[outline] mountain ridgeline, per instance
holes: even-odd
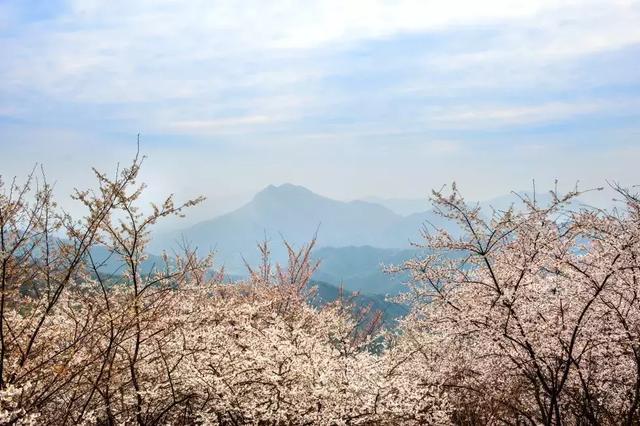
[[[410,243],[420,243],[422,230],[446,229],[456,235],[457,227],[432,211],[428,200],[371,198],[345,202],[321,196],[301,186],[285,184],[277,186],[270,185],[259,192],[248,202],[235,210],[181,230],[158,235],[152,242],[151,252],[157,254],[164,250],[170,251],[185,242],[203,254],[214,251],[217,267],[224,266],[226,272],[235,276],[247,275],[246,263],[254,265],[261,259],[257,243],[268,240],[272,262],[287,263],[287,252],[284,241],[296,249],[316,238],[316,247],[313,253],[314,259],[322,262],[313,279],[334,286],[342,286],[347,290],[370,294],[397,294],[407,287],[402,285],[409,277],[405,274],[387,274],[383,266],[398,265],[420,254],[420,250]],[[486,215],[495,210],[505,210],[519,200],[514,193],[478,204]],[[536,199],[539,203],[547,204],[552,200],[548,194],[540,194]],[[519,196],[533,198],[531,193],[523,192]],[[155,260],[152,256],[147,263],[152,264]]]
[[[266,239],[270,243],[273,259],[281,262],[286,260],[286,251],[281,242],[286,241],[296,247],[309,242],[317,234],[317,248],[339,247],[352,247],[342,251],[345,255],[358,250],[354,247],[367,246],[386,249],[409,249],[412,242],[420,242],[420,228],[427,222],[439,226],[443,225],[442,218],[429,211],[429,204],[425,198],[425,212],[403,216],[379,204],[365,201],[344,202],[320,196],[303,187],[290,184],[284,184],[279,186],[270,185],[255,195],[251,201],[234,211],[200,223],[183,230],[162,235],[153,242],[153,251],[175,247],[178,242],[187,241],[202,252],[215,251],[217,262],[224,265],[229,272],[241,274],[244,270],[244,262],[255,263],[260,257],[255,244]]]
[[[410,278],[407,272],[389,273],[388,267],[402,265],[406,260],[424,256],[424,252],[410,242],[420,242],[422,229],[446,228],[455,234],[455,229],[440,216],[431,211],[428,201],[374,198],[345,202],[323,197],[301,186],[286,184],[278,186],[270,185],[255,195],[251,201],[233,211],[182,230],[160,235],[152,241],[151,254],[140,265],[142,274],[165,267],[163,259],[156,255],[164,250],[171,251],[185,242],[199,250],[200,254],[215,251],[216,269],[224,267],[228,278],[241,279],[247,275],[246,264],[255,265],[261,260],[257,244],[265,240],[269,242],[271,261],[283,264],[288,261],[284,240],[296,250],[316,237],[316,246],[312,253],[312,260],[320,263],[313,277],[313,285],[319,291],[314,303],[328,303],[357,291],[354,301],[358,306],[372,306],[383,313],[386,323],[392,323],[406,312],[406,307],[388,298],[400,294],[408,288],[405,284]],[[99,245],[91,250],[92,259],[103,274],[118,276],[126,268],[121,259],[111,256]],[[504,196],[479,205],[486,212],[508,209],[514,200],[514,196]],[[549,202],[548,197],[542,196],[543,202]],[[418,212],[422,205],[426,211]]]

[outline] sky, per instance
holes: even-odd
[[[136,134],[141,133],[141,152],[147,156],[142,177],[149,185],[148,198],[156,200],[168,192],[182,199],[202,194],[208,197],[203,217],[239,202],[267,185],[291,182],[340,200],[369,196],[417,198],[454,180],[469,198],[486,199],[516,190],[553,185],[557,178],[566,188],[603,186],[609,180],[631,185],[640,183],[640,1],[545,0],[269,1],[72,0],[24,1],[0,0],[0,175],[21,177],[37,163],[42,165],[60,193],[91,185],[90,166],[110,171],[136,154]]]

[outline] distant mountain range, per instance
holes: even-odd
[[[287,255],[283,241],[299,248],[317,235],[316,247],[312,254],[314,260],[320,261],[320,265],[313,278],[319,288],[319,298],[326,302],[338,298],[340,286],[347,292],[359,292],[358,305],[372,304],[388,312],[387,318],[395,318],[402,315],[404,307],[387,301],[384,297],[397,295],[406,289],[407,274],[400,273],[390,274],[384,271],[385,266],[398,265],[423,253],[410,242],[421,242],[421,230],[425,227],[445,228],[455,234],[456,227],[431,211],[429,200],[372,198],[346,202],[323,197],[303,187],[290,184],[277,186],[270,185],[258,193],[247,203],[233,211],[199,223],[185,229],[154,236],[149,252],[157,254],[164,250],[171,250],[186,242],[203,254],[215,251],[216,268],[223,266],[230,278],[241,278],[247,274],[245,261],[254,266],[259,260],[258,243],[266,239],[270,244],[272,262],[286,263]],[[104,248],[97,247],[91,251],[96,261],[105,263],[100,271],[118,274],[123,269],[120,259],[108,258]],[[517,195],[509,194],[479,204],[485,214],[490,215],[492,209],[504,210],[518,201]],[[140,267],[144,273],[162,266],[162,258],[151,255]],[[548,193],[537,194],[536,200],[540,205],[548,204],[551,199]],[[532,196],[524,191],[521,196]]]
[[[427,195],[423,198],[416,199],[410,198],[384,198],[372,196],[363,198],[362,201],[373,203],[381,205],[398,214],[405,216],[409,216],[417,213],[422,214],[423,212],[432,210],[432,205],[429,198],[431,194]],[[503,211],[515,204],[516,206],[521,205],[519,197],[528,197],[533,200],[533,193],[529,191],[518,191],[516,196],[515,192],[507,194],[484,201],[478,203],[482,210],[488,214],[493,210]],[[535,198],[537,203],[542,206],[547,205],[553,200],[549,192],[543,192],[537,193]],[[469,203],[474,204],[474,200],[468,200]]]
[[[318,195],[301,186],[285,184],[278,186],[269,186],[255,195],[251,201],[236,210],[207,221],[202,222],[183,230],[161,235],[152,242],[152,253],[174,246],[185,239],[202,252],[216,251],[218,262],[223,263],[231,273],[244,272],[244,260],[254,264],[260,257],[255,245],[266,238],[270,242],[274,259],[278,261],[286,261],[286,253],[282,244],[283,239],[297,247],[310,241],[317,232],[317,247],[369,246],[382,248],[409,249],[412,241],[420,241],[420,230],[426,220],[440,227],[446,225],[440,217],[431,212],[415,213],[408,216],[402,216],[379,204],[363,201],[342,202]]]
[[[396,295],[407,289],[404,285],[409,277],[404,273],[389,273],[384,269],[393,266],[401,266],[405,261],[418,256],[423,251],[416,249],[386,249],[367,246],[355,247],[351,246],[338,248],[330,247],[321,248],[313,252],[314,259],[320,261],[320,265],[313,278],[337,286],[343,286],[349,290],[372,294]]]
[[[335,285],[344,285],[348,290],[376,294],[397,294],[403,287],[399,284],[408,277],[400,275],[389,276],[382,271],[382,264],[399,264],[418,253],[412,242],[420,242],[422,228],[445,228],[455,233],[457,228],[432,211],[429,200],[372,198],[345,202],[321,196],[303,187],[290,184],[277,186],[270,185],[259,192],[247,203],[233,211],[199,223],[182,230],[161,234],[152,241],[150,252],[155,253],[176,247],[179,243],[188,242],[203,254],[213,250],[216,254],[217,266],[224,266],[226,271],[234,276],[246,274],[245,262],[256,265],[260,255],[256,244],[266,239],[270,244],[272,261],[286,263],[287,256],[283,240],[297,248],[307,243],[317,234],[315,257],[323,261],[314,278]],[[504,210],[518,201],[517,195],[509,194],[479,204],[488,216],[492,209]],[[549,193],[540,193],[536,198],[541,205],[550,202]],[[425,210],[414,212],[422,206]],[[531,195],[523,192],[523,196]]]
[[[353,300],[357,306],[371,306],[376,310],[383,311],[386,323],[392,323],[407,312],[407,308],[387,299],[407,290],[405,284],[409,278],[406,273],[386,273],[385,267],[402,264],[407,260],[425,254],[409,242],[421,242],[421,230],[425,225],[452,229],[450,224],[434,213],[428,200],[368,198],[364,200],[345,202],[323,197],[303,187],[290,184],[277,186],[270,185],[258,193],[247,203],[237,209],[179,231],[161,234],[152,241],[150,252],[157,254],[186,242],[198,248],[202,255],[210,250],[216,251],[216,267],[224,266],[230,280],[243,278],[247,272],[244,262],[255,265],[259,260],[258,243],[266,238],[270,242],[272,261],[286,263],[286,251],[282,243],[285,240],[297,248],[307,243],[317,234],[316,248],[311,256],[321,263],[313,278],[313,284],[317,289],[317,298],[313,301],[319,305],[332,302],[341,296],[340,288],[344,288],[344,297],[351,297],[353,291],[358,293]],[[109,257],[105,247],[97,246],[90,251],[102,274],[120,275],[124,269],[122,261],[115,257]],[[507,195],[480,204],[484,211],[507,209],[518,197]],[[165,266],[160,256],[151,254],[141,265],[142,274]],[[550,198],[546,193],[536,198],[541,204],[549,203]]]
[[[406,315],[410,309],[406,306],[392,301],[384,295],[376,294],[356,293],[352,293],[346,288],[341,291],[341,287],[330,284],[320,281],[313,281],[309,284],[317,289],[316,297],[311,300],[312,304],[319,306],[336,301],[337,299],[350,300],[356,307],[363,308],[371,308],[371,313],[380,312],[383,314],[383,321],[385,325],[393,327],[396,321]]]
[[[321,269],[308,286],[317,289],[310,301],[314,305],[321,306],[335,301],[340,298],[351,301],[358,308],[371,307],[373,312],[382,312],[384,323],[390,326],[394,325],[396,320],[404,316],[409,309],[405,306],[388,299],[387,294],[394,295],[399,292],[400,286],[395,287],[388,285],[393,281],[380,271],[376,274],[379,265],[375,262],[377,258],[394,259],[401,259],[402,255],[392,250],[375,249],[371,247],[348,247],[337,249],[328,248],[319,250],[315,257],[323,260]],[[108,282],[121,276],[127,268],[122,259],[116,255],[111,254],[104,246],[96,245],[90,251],[91,258],[87,257],[87,262],[93,261],[102,279]],[[164,260],[158,256],[151,255],[140,264],[140,273],[144,275],[154,271],[162,271],[166,266]],[[229,281],[242,280],[243,276],[226,276]],[[355,284],[350,286],[342,285],[343,281]],[[353,264],[347,259],[354,259]]]
[[[381,205],[398,214],[404,216],[408,216],[416,213],[420,213],[431,210],[431,204],[427,195],[423,198],[385,198],[373,196],[362,198],[362,201],[373,203]]]

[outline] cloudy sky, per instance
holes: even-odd
[[[40,161],[61,190],[86,185],[90,164],[109,170],[134,155],[136,134],[141,132],[142,150],[148,157],[144,176],[151,188],[150,197],[168,192],[209,195],[210,209],[246,196],[267,185],[291,182],[335,198],[350,199],[368,195],[418,197],[454,179],[470,197],[481,199],[528,187],[534,178],[540,187],[557,179],[567,185],[600,186],[608,179],[630,184],[640,183],[640,1],[493,0],[351,1],[247,1],[91,0],[1,1],[0,5],[0,175],[22,175]]]

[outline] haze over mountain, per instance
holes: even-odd
[[[415,249],[399,249],[379,248],[369,246],[327,247],[316,249],[313,254],[314,259],[319,260],[321,264],[313,278],[337,286],[343,286],[349,290],[371,294],[396,295],[407,289],[403,284],[408,280],[408,275],[403,273],[387,273],[384,268],[396,265],[401,265],[404,261],[418,256],[421,250]]]
[[[417,213],[421,214],[432,209],[430,193],[423,198],[385,198],[374,196],[365,197],[361,200],[381,205],[400,215],[407,216],[413,215]],[[489,214],[494,210],[506,210],[512,205],[516,205],[520,204],[520,197],[528,197],[533,200],[533,191],[522,190],[513,192],[486,200],[478,202],[483,211]],[[547,205],[553,200],[548,190],[535,193],[536,202],[542,205]],[[470,203],[476,203],[476,201],[470,200],[466,200]]]
[[[410,241],[419,241],[420,229],[425,220],[442,224],[442,219],[429,212],[417,213],[406,217],[396,213],[381,205],[364,201],[343,202],[321,196],[303,187],[290,184],[285,184],[278,186],[270,185],[255,195],[251,201],[234,211],[200,223],[183,230],[162,235],[153,242],[152,251],[158,252],[162,249],[173,247],[180,241],[188,241],[202,252],[216,250],[217,260],[225,265],[230,272],[243,271],[244,259],[251,263],[258,260],[257,243],[265,239],[271,242],[272,253],[275,259],[281,261],[285,259],[285,251],[281,243],[285,240],[297,247],[310,241],[317,232],[317,247],[370,246],[384,248],[410,248]]]
[[[403,278],[382,273],[381,264],[399,264],[416,254],[411,242],[421,242],[421,229],[445,228],[455,233],[456,227],[432,211],[431,205],[427,197],[423,200],[398,198],[388,199],[371,197],[367,200],[340,201],[319,195],[304,187],[286,183],[278,186],[270,185],[259,192],[248,202],[237,209],[178,231],[161,234],[152,242],[151,253],[158,253],[185,241],[203,253],[215,250],[217,266],[224,266],[228,273],[239,275],[246,274],[245,261],[254,265],[259,259],[257,243],[266,239],[270,244],[273,262],[286,262],[287,255],[283,240],[298,248],[307,243],[317,234],[315,257],[323,262],[315,278],[334,285],[344,285],[348,290],[383,294],[400,292]],[[518,196],[513,193],[478,203],[487,216],[494,210],[506,210],[510,205],[519,203]],[[535,197],[540,205],[549,204],[551,198],[548,192],[540,191]],[[523,191],[521,197],[533,197],[530,192]],[[426,210],[412,213],[421,205]]]
[[[431,204],[427,195],[423,198],[386,198],[375,196],[369,196],[362,199],[364,201],[381,205],[398,214],[405,216],[417,213],[428,211],[431,209]]]

